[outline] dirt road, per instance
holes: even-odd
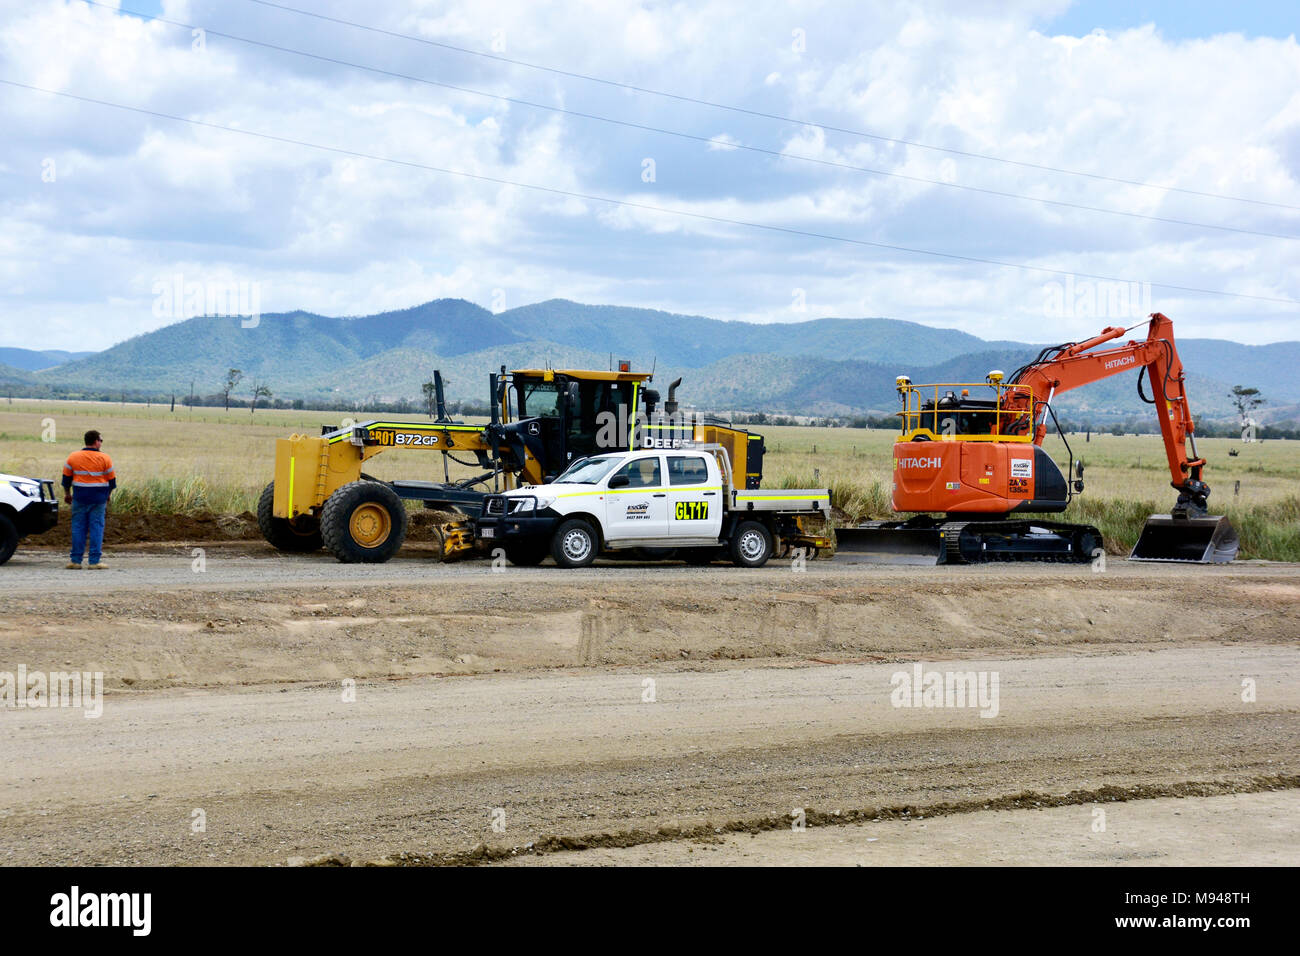
[[[637,862],[669,862],[716,830],[763,833],[761,862],[783,862],[791,809],[804,808],[811,833],[838,822],[902,828],[922,813],[950,821],[967,858],[1012,859],[983,821],[1001,809],[1024,807],[1038,826],[1083,827],[1076,852],[1106,862],[1116,845],[1090,839],[1091,806],[1119,800],[1282,792],[1300,785],[1300,568],[1250,564],[1194,569],[1112,562],[1106,572],[1039,566],[916,569],[773,565],[759,571],[612,564],[575,573],[549,568],[493,572],[488,564],[440,565],[416,556],[368,568],[212,547],[200,557],[180,548],[118,556],[106,572],[64,572],[38,552],[22,552],[5,568],[0,610],[0,671],[102,670],[106,690],[99,719],[70,708],[3,710],[7,759],[0,764],[0,862],[273,863],[337,853],[358,860],[461,863],[545,848],[674,845],[664,856],[617,857]],[[984,706],[906,706],[898,688],[917,662],[927,671],[983,674]],[[1232,812],[1215,824],[1246,839],[1264,831],[1255,813]],[[1260,810],[1290,826],[1295,805],[1279,802]],[[547,854],[558,862],[611,862],[596,853]]]

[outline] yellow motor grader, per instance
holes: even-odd
[[[408,516],[404,500],[420,501],[428,508],[459,513],[465,517],[440,526],[444,560],[474,548],[473,519],[480,516],[486,495],[551,481],[577,459],[598,453],[668,445],[682,438],[683,428],[674,393],[681,380],[673,382],[661,407],[658,392],[647,387],[653,373],[632,371],[628,361],[620,361],[617,371],[530,369],[494,372],[489,377],[491,420],[485,425],[451,420],[446,411],[442,375],[434,372],[437,418],[432,421],[371,420],[313,435],[297,435],[277,440],[274,478],[259,497],[258,522],[266,540],[283,552],[309,552],[325,547],[343,562],[384,563],[399,549],[407,534]],[[744,472],[745,487],[759,487],[764,449],[762,437],[723,423],[690,421],[685,440],[722,444]],[[443,454],[443,481],[377,479],[363,472],[363,462],[385,451],[399,448],[423,449]],[[475,476],[454,482],[449,479],[448,459],[479,468]]]

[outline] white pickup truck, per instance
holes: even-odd
[[[550,555],[560,567],[587,567],[601,551],[650,550],[660,557],[666,552],[695,565],[726,556],[742,567],[761,567],[785,541],[813,540],[800,525],[801,517],[830,517],[829,489],[735,489],[728,452],[718,444],[688,444],[669,450],[644,450],[597,455],[576,461],[552,483],[515,489],[486,497],[475,536],[491,547],[500,546],[513,564],[535,566]]]
[[[58,510],[58,500],[55,495],[53,482],[0,473],[0,566],[8,561],[22,537],[42,533],[57,524]]]

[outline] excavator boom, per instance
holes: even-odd
[[[1185,388],[1184,370],[1175,345],[1172,321],[1160,313],[1152,314],[1146,339],[1107,349],[1098,347],[1118,338],[1127,330],[1112,327],[1084,342],[1064,347],[1056,356],[1027,366],[1012,377],[1012,383],[1026,386],[1045,408],[1036,421],[1034,441],[1041,445],[1047,431],[1046,411],[1057,394],[1119,374],[1139,369],[1139,394],[1156,409],[1173,487],[1181,493],[1173,512],[1187,518],[1205,515],[1209,489],[1200,476],[1206,461],[1197,453],[1193,420]],[[1140,391],[1143,378],[1148,379],[1152,393],[1150,398]]]

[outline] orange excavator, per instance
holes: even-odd
[[[1083,491],[1082,465],[1076,466],[1052,404],[1058,394],[1118,374],[1138,370],[1138,394],[1157,411],[1176,501],[1169,514],[1151,515],[1130,557],[1134,560],[1227,563],[1238,553],[1238,536],[1226,518],[1207,514],[1210,489],[1201,476],[1206,463],[1197,450],[1183,367],[1175,347],[1172,320],[1160,313],[1151,314],[1146,340],[1103,348],[1129,331],[1111,326],[1089,340],[1049,347],[1009,377],[995,370],[980,384],[914,385],[906,375],[897,378],[902,433],[894,446],[892,503],[895,511],[914,514],[910,519],[872,522],[836,531],[837,555],[852,560],[886,563],[974,563],[999,560],[1088,562],[1102,549],[1102,535],[1096,527],[1051,521],[1038,516],[1065,511],[1073,495]],[[1041,447],[1051,420],[1072,458],[1066,475]]]

